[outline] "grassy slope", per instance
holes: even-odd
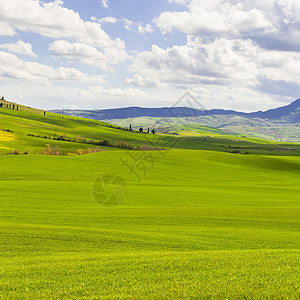
[[[65,116],[63,119],[55,117],[45,117],[42,115],[4,109],[0,109],[0,130],[9,130],[13,132],[11,133],[0,131],[0,153],[6,153],[10,150],[17,149],[24,151],[30,149],[32,153],[38,153],[45,148],[45,144],[50,143],[48,144],[69,150],[74,147],[78,148],[84,148],[91,147],[91,145],[78,144],[61,141],[54,141],[28,136],[28,134],[41,135],[57,135],[55,136],[65,135],[70,138],[74,138],[75,136],[79,136],[91,139],[101,140],[109,138],[112,142],[120,140],[132,143],[143,143],[147,140],[145,135],[126,131],[114,128],[107,127],[107,123],[97,121],[97,124],[93,124],[85,120],[79,118],[71,119]],[[106,148],[107,151],[112,148]]]
[[[234,150],[228,146],[241,148],[241,152],[282,155],[299,155],[300,151],[271,151],[267,149],[289,146],[258,140],[241,140],[220,136],[212,129],[202,127],[202,135],[216,135],[208,138],[188,136],[184,138],[171,137],[166,141],[158,141],[159,145],[170,146],[172,141],[178,141],[173,150],[160,152],[129,152],[138,155],[148,155],[155,160],[154,168],[142,174],[141,182],[122,165],[121,159],[132,159],[128,151],[118,150],[76,157],[22,156],[0,156],[0,238],[1,242],[0,261],[0,298],[44,299],[55,298],[86,299],[111,298],[170,298],[257,299],[299,299],[299,184],[300,157],[241,155],[217,152]],[[78,135],[93,139],[122,140],[133,143],[153,142],[157,136],[140,134],[106,127],[104,123],[93,124],[77,119],[73,120],[44,117],[40,111],[20,112],[2,109],[0,113],[0,129],[9,129],[14,132],[0,131],[0,152],[7,153],[8,148],[25,150],[29,147],[34,152],[39,152],[49,140],[26,136],[29,134],[65,134],[70,137]],[[103,208],[92,198],[92,188],[96,177],[107,172],[113,172],[121,175],[127,182],[127,198],[119,207]],[[80,148],[91,147],[87,145],[60,141],[50,142],[67,149],[76,146]],[[150,161],[144,158],[149,167]],[[299,149],[298,145],[291,146]]]
[[[166,139],[161,139],[157,140],[157,135],[148,134],[143,134],[107,127],[107,123],[97,121],[96,125],[80,118],[70,119],[63,119],[55,117],[44,116],[40,114],[35,114],[5,109],[0,109],[0,154],[4,154],[9,152],[15,148],[23,152],[29,149],[31,153],[39,153],[44,149],[46,144],[51,144],[52,147],[57,146],[70,152],[74,148],[81,149],[91,147],[89,144],[79,144],[62,141],[51,140],[28,136],[27,134],[59,136],[64,134],[71,139],[78,135],[89,139],[102,140],[107,138],[113,142],[120,140],[133,144],[145,144],[169,148],[175,140],[177,142],[175,147],[183,149],[198,149],[228,152],[238,149],[242,153],[248,152],[252,154],[293,155],[300,155],[300,144],[283,144],[252,138],[237,138],[231,135],[221,135],[222,131],[207,127],[198,128],[198,136],[192,136],[186,135],[181,138],[168,136]],[[273,151],[279,147],[296,149],[292,151]],[[112,148],[100,147],[106,150],[111,150]],[[2,130],[8,130],[13,131],[8,133]],[[191,124],[189,130],[194,130]]]
[[[170,150],[163,159],[159,152],[151,152],[157,162],[140,183],[121,164],[120,158],[129,158],[124,151],[105,152],[77,157],[19,156],[2,156],[0,173],[1,183],[0,239],[1,243],[0,266],[0,298],[45,299],[53,298],[92,299],[105,298],[109,299],[190,298],[196,297],[219,299],[299,299],[299,199],[300,161],[299,157],[244,156],[208,151]],[[115,172],[123,176],[127,183],[128,195],[122,205],[106,209],[95,202],[91,192],[94,181],[101,173]]]

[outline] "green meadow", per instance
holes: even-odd
[[[300,205],[299,201],[300,185],[300,147],[296,144],[289,145],[260,140],[243,140],[214,136],[169,137],[162,135],[149,135],[108,127],[104,124],[93,124],[80,119],[63,119],[7,110],[0,110],[0,129],[9,131],[0,131],[0,183],[0,299],[300,299],[300,293]],[[40,155],[40,151],[49,143],[70,150],[75,146],[80,148],[92,146],[87,144],[36,137],[55,134],[70,137],[79,136],[91,139],[116,141],[121,140],[132,143],[154,143],[166,149],[155,151],[139,151],[100,146],[106,151],[84,155],[62,156]],[[105,174],[115,174],[123,178],[126,183],[126,196],[119,205],[107,206],[93,197],[94,182]],[[29,150],[29,155],[5,155],[17,147],[21,151]],[[103,199],[114,192],[114,187],[107,185],[103,193]],[[230,153],[232,149],[240,153]]]
[[[282,143],[256,138],[238,136],[210,127],[191,124],[187,126],[175,126],[174,128],[178,135],[158,134],[154,135],[136,131],[129,131],[128,128],[120,127],[103,122],[49,113],[44,116],[42,111],[34,110],[32,112],[27,108],[28,111],[16,111],[8,109],[0,109],[0,154],[8,154],[15,150],[32,154],[39,154],[46,149],[46,144],[56,147],[69,153],[74,149],[85,149],[96,146],[88,141],[98,141],[109,140],[112,144],[120,141],[134,145],[141,145],[145,144],[153,147],[201,150],[208,150],[222,152],[238,152],[242,154],[250,154],[273,155],[300,156],[300,144],[290,143]],[[101,146],[102,149],[107,151],[114,150],[114,147]],[[85,138],[87,142],[83,143],[77,141]],[[63,136],[62,140],[58,139]]]

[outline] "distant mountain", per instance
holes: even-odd
[[[289,105],[269,110],[263,112],[261,111],[250,113],[239,112],[232,110],[214,109],[205,111],[184,107],[173,107],[153,108],[131,107],[114,109],[94,110],[70,110],[66,109],[62,110],[52,110],[52,112],[93,119],[97,120],[120,119],[134,118],[146,116],[151,117],[167,118],[174,117],[186,117],[226,115],[240,116],[252,118],[257,118],[275,120],[280,120],[290,122],[300,122],[300,98]]]
[[[264,112],[257,112],[248,114],[248,116],[253,117],[257,117],[267,119],[285,119],[294,122],[299,122],[300,120],[300,99],[297,99],[297,100],[286,106],[268,110]]]

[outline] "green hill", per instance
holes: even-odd
[[[50,113],[30,108],[26,108],[26,112],[15,103],[15,110],[4,107],[0,108],[0,154],[6,154],[19,152],[24,153],[39,154],[46,149],[46,143],[59,149],[66,154],[71,153],[75,150],[99,147],[104,150],[113,150],[117,147],[131,148],[138,147],[145,144],[151,147],[207,150],[253,154],[286,155],[300,155],[300,144],[293,144],[273,142],[267,140],[242,136],[237,134],[231,134],[216,128],[201,126],[197,124],[181,125],[177,125],[173,126],[169,133],[178,133],[179,137],[173,134],[147,134],[146,131],[141,134],[137,130],[131,131],[124,127],[114,125],[104,122]],[[16,112],[16,106],[20,108]],[[11,108],[13,104],[9,101]]]
[[[0,155],[0,299],[299,299],[300,258],[299,225],[300,161],[298,144],[290,145],[230,136],[212,128],[203,128],[199,136],[178,136],[132,132],[106,123],[58,115],[44,115],[43,111],[23,111],[0,108],[0,150],[5,154],[12,149],[29,150],[29,155]],[[108,139],[112,144],[102,147],[104,151],[87,155],[61,156],[39,155],[48,143],[72,152],[72,148],[96,147],[95,141],[101,142]],[[135,145],[146,144],[167,149],[154,151],[135,151],[113,147],[113,142],[119,140]]]

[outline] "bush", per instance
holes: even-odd
[[[22,153],[17,149],[15,149],[10,151],[12,152],[9,154],[14,155],[18,155]]]
[[[101,143],[102,146],[108,146],[112,143],[108,140],[103,140]]]
[[[149,146],[145,144],[144,144],[140,146],[138,146],[136,150],[145,151],[152,151],[161,150],[165,150],[164,148]]]
[[[81,155],[95,153],[104,151],[99,147],[95,147],[97,148],[80,149],[79,148],[77,151],[75,147],[72,151],[73,154]]]
[[[60,149],[56,146],[55,148],[48,144],[46,144],[46,150],[44,150],[40,153],[43,155],[51,155],[64,156],[66,155],[66,151],[64,149],[62,150]]]

